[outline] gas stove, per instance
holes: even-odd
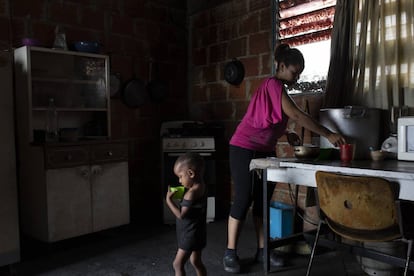
[[[162,150],[165,152],[190,151],[215,151],[215,142],[214,137],[163,137],[162,142]]]
[[[160,134],[162,138],[162,152],[182,152],[189,151],[206,152],[211,152],[215,150],[215,140],[214,136],[210,135],[207,128],[204,123],[196,121],[172,121],[163,123],[161,127]]]

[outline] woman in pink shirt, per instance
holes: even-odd
[[[332,132],[320,124],[306,113],[300,110],[285,90],[285,85],[289,86],[296,83],[304,68],[304,58],[300,51],[285,44],[281,44],[276,48],[275,55],[276,72],[274,76],[265,79],[253,95],[245,115],[237,128],[230,141],[230,168],[234,186],[234,197],[228,221],[227,247],[224,255],[223,262],[225,271],[232,273],[240,273],[240,263],[237,254],[237,244],[243,223],[252,202],[254,202],[252,210],[258,246],[255,258],[256,262],[263,262],[263,252],[264,242],[262,224],[263,215],[262,182],[254,179],[249,170],[250,161],[254,158],[261,158],[275,155],[275,148],[278,138],[286,134],[290,144],[296,144],[302,142],[295,132],[287,133],[286,128],[289,118],[311,131],[327,138],[335,146],[346,142],[342,135]],[[284,260],[272,254],[270,260],[272,266],[284,266]]]

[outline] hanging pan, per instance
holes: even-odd
[[[148,95],[146,89],[145,82],[142,80],[138,78],[135,77],[126,82],[126,83],[123,89],[122,97],[123,101],[128,107],[132,108],[136,108],[141,106],[148,102]]]
[[[245,72],[244,68],[243,63],[235,58],[234,59],[226,64],[224,68],[224,77],[227,82],[233,85],[238,85],[243,81]]]

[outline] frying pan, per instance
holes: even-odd
[[[243,63],[235,58],[234,59],[226,64],[224,68],[224,77],[227,82],[233,85],[238,85],[243,81],[245,73],[245,71]]]
[[[126,83],[123,89],[122,98],[123,101],[128,107],[135,108],[139,107],[145,104],[148,100],[148,96],[146,88],[145,82],[140,79],[134,77],[128,81]]]

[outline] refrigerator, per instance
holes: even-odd
[[[18,209],[16,161],[14,112],[13,84],[12,53],[5,51],[0,51],[0,98],[0,125],[2,129],[0,132],[0,227],[0,266],[3,266],[18,262],[20,261],[20,249]]]

